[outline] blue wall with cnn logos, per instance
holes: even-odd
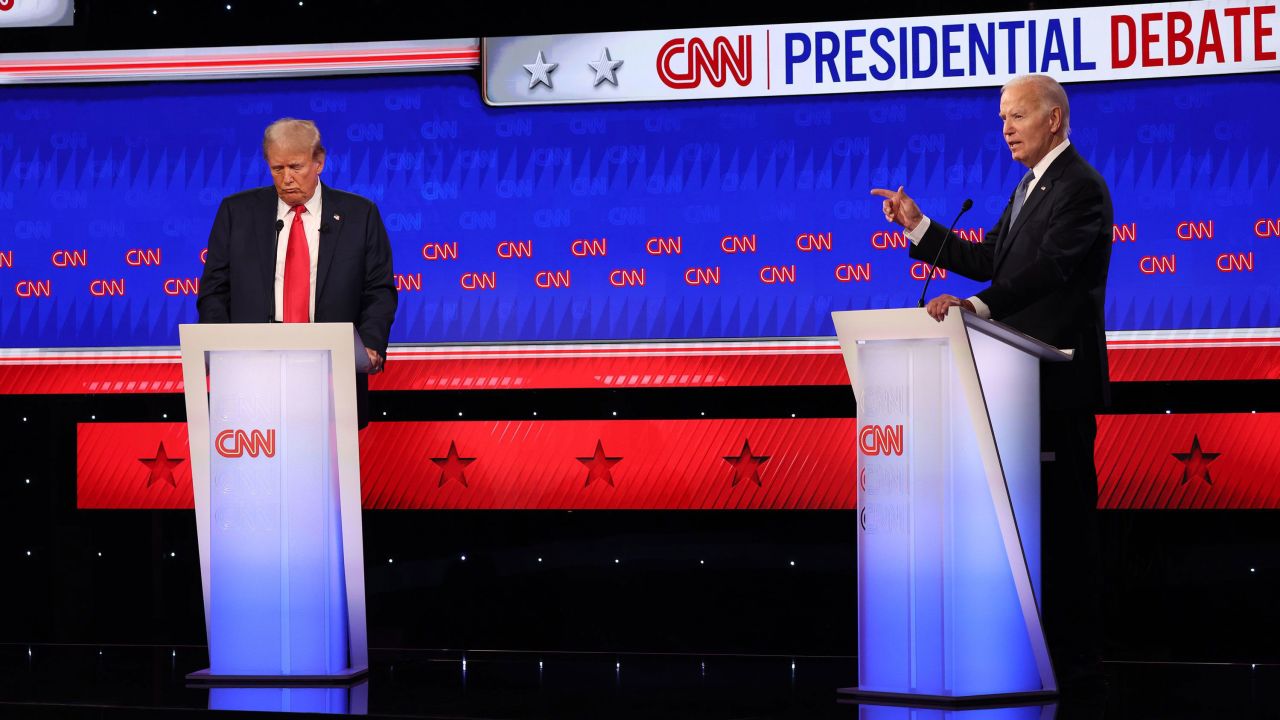
[[[946,223],[966,196],[977,202],[961,226],[972,239],[994,223],[1021,173],[1000,140],[996,89],[726,101],[500,109],[484,107],[472,76],[444,75],[9,88],[0,111],[0,344],[7,346],[114,346],[177,345],[176,324],[195,321],[194,288],[209,227],[221,196],[270,182],[259,151],[262,127],[285,115],[316,119],[330,153],[323,180],[377,201],[391,235],[401,293],[393,342],[450,342],[808,336],[832,335],[830,311],[915,305],[923,275],[880,216],[869,187],[903,185],[936,217]],[[1280,293],[1274,280],[1280,252],[1280,161],[1268,130],[1279,107],[1275,74],[1093,84],[1071,87],[1073,142],[1106,178],[1113,193],[1117,225],[1108,295],[1109,330],[1280,326]],[[963,296],[980,286],[949,276],[932,287]]]

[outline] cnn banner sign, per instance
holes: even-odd
[[[607,102],[853,93],[1001,85],[1017,75],[1044,72],[1063,82],[1077,82],[1262,72],[1280,69],[1280,21],[1276,0],[1237,2],[1189,2],[1021,12],[683,30],[486,38],[482,51],[485,100],[492,105]]]

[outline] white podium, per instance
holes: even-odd
[[[954,307],[943,323],[936,322],[921,309],[839,312],[832,314],[858,406],[858,686],[838,691],[864,700],[941,705],[1028,701],[1056,694],[1056,683],[1040,619],[1040,463],[1039,362],[1070,360],[1071,354]]]
[[[358,341],[350,324],[229,324],[183,325],[179,327],[210,667],[187,676],[201,682],[260,683],[332,682],[354,678],[368,671],[355,381]]]

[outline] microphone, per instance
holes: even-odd
[[[325,233],[331,231],[331,226],[327,223],[322,223],[319,229],[319,233]]]
[[[277,256],[278,250],[279,237],[285,223],[283,219],[277,219],[275,226],[275,240],[273,246],[273,251],[271,256],[273,259]]]
[[[279,236],[285,224],[283,219],[277,219],[275,226],[275,240],[273,246],[273,251],[271,255],[272,262],[274,268],[278,252]],[[279,322],[274,317],[274,291],[271,296],[271,302],[270,307],[272,307],[271,322]]]
[[[956,217],[953,221],[940,245],[939,249],[932,264],[918,303],[918,307],[924,308],[925,304],[925,298],[929,284],[933,278],[937,265],[942,253],[953,233],[953,230],[960,217],[972,207],[973,203],[972,199],[966,199]]]

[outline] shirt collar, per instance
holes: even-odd
[[[1032,169],[1034,178],[1038,180],[1042,177],[1052,163],[1069,147],[1070,143],[1069,139],[1064,138],[1062,142],[1049,151]]]
[[[322,200],[321,198],[323,185],[318,183],[316,190],[308,201],[304,205],[307,211],[306,214],[315,217],[319,217],[322,207]],[[293,213],[292,207],[277,197],[277,215],[278,219],[284,219]]]

